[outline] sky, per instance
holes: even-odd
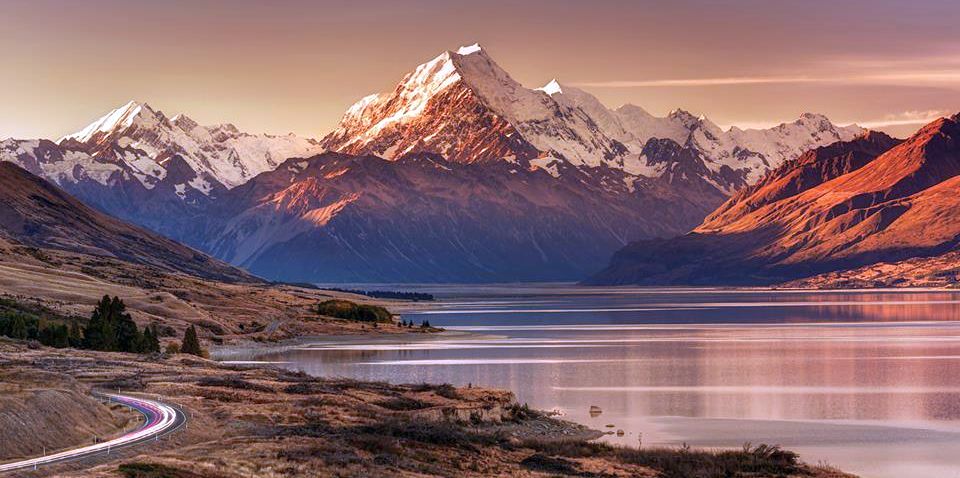
[[[539,87],[552,79],[590,91],[612,108],[630,102],[661,116],[676,108],[703,114],[721,126],[762,127],[796,119],[803,112],[824,113],[839,125],[853,122],[905,136],[930,119],[960,111],[960,3],[953,0],[873,1],[777,1],[475,0],[293,1],[3,0],[0,35],[0,138],[59,138],[134,98],[170,115],[183,112],[202,123],[232,122],[245,131],[321,137],[331,130],[349,105],[370,93],[392,90],[405,73],[442,52],[477,42],[513,77],[528,87]]]

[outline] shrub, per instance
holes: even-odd
[[[0,298],[0,335],[20,340],[31,340],[43,345],[59,348],[80,345],[81,333],[76,319],[62,315],[38,304],[28,304],[5,298]]]
[[[535,453],[521,461],[520,465],[525,468],[535,471],[557,475],[576,476],[585,476],[586,474],[580,471],[575,462],[560,458],[550,457],[539,453]]]
[[[96,306],[84,331],[83,348],[102,351],[114,351],[138,353],[159,351],[159,343],[154,350],[153,344],[155,337],[145,342],[143,333],[138,329],[131,316],[126,311],[125,305],[121,299],[105,295]]]
[[[119,465],[118,470],[121,473],[127,478],[218,478],[224,476],[217,474],[210,474],[206,473],[202,474],[192,471],[160,464],[146,463],[128,463]]]
[[[195,325],[192,325],[185,331],[183,340],[180,349],[180,353],[191,354],[197,356],[203,357],[204,353],[200,344],[197,334]]]
[[[197,381],[197,385],[205,387],[220,387],[254,391],[258,392],[271,393],[275,392],[272,388],[235,377],[204,377]]]
[[[391,410],[400,411],[420,410],[429,407],[430,405],[419,400],[401,396],[396,396],[375,402],[375,405]]]
[[[777,446],[761,445],[752,448],[748,443],[743,450],[713,451],[690,450],[687,446],[679,450],[664,448],[645,448],[639,449],[620,447],[602,443],[587,442],[580,440],[558,441],[529,440],[524,442],[523,446],[548,455],[572,458],[597,457],[607,457],[626,463],[640,465],[659,471],[659,476],[665,478],[720,478],[736,476],[788,476],[802,474],[803,470],[797,454],[784,450]]]
[[[318,305],[317,310],[320,315],[361,322],[384,323],[393,323],[392,314],[385,308],[378,306],[363,304],[357,304],[350,301],[338,299],[333,299],[322,302]]]

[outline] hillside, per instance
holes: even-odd
[[[114,258],[129,262],[151,266],[167,272],[180,272],[206,278],[230,281],[255,282],[259,280],[249,274],[172,240],[129,224],[92,209],[53,185],[8,162],[0,162],[0,232],[0,236],[25,246],[48,248]]]
[[[960,225],[954,219],[960,210],[960,115],[931,122],[903,143],[876,133],[813,151],[768,176],[756,186],[734,196],[688,235],[669,240],[634,243],[616,254],[607,269],[589,280],[593,283],[690,284],[770,284],[828,272],[861,267],[876,263],[938,256],[956,248]]]
[[[557,179],[540,168],[528,169],[505,163],[461,164],[428,154],[410,155],[391,161],[372,156],[327,153],[313,158],[293,160],[228,192],[211,212],[208,227],[192,240],[213,254],[265,277],[292,281],[337,282],[472,282],[522,280],[577,279],[593,270],[632,237],[654,237],[671,235],[698,222],[703,213],[702,205],[656,185],[634,186],[619,171],[598,169],[591,175],[571,169]],[[604,178],[596,185],[593,178]]]

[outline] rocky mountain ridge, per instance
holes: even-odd
[[[593,283],[688,284],[771,284],[837,271],[916,258],[930,258],[950,253],[957,247],[960,229],[956,220],[960,204],[960,115],[933,121],[904,142],[873,132],[846,143],[839,143],[812,151],[783,166],[758,184],[734,196],[688,235],[670,239],[633,243],[616,254],[608,268],[589,281]]]
[[[622,170],[633,176],[655,178],[673,174],[675,163],[670,155],[657,155],[659,151],[690,150],[685,156],[696,162],[697,176],[726,195],[757,180],[768,171],[814,147],[851,139],[864,130],[856,126],[836,127],[823,115],[803,114],[797,121],[762,130],[722,129],[707,119],[677,109],[661,119],[631,104],[612,111],[586,91],[552,80],[542,88],[528,89],[517,82],[477,44],[445,52],[406,75],[392,92],[369,95],[349,108],[337,128],[322,140],[327,149],[355,154],[373,154],[390,160],[409,153],[430,152],[459,163],[506,161],[523,166],[534,165],[555,172],[553,165],[560,161],[576,167],[606,167]],[[650,147],[650,141],[660,143],[660,147]]]

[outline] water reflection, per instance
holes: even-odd
[[[254,359],[289,363],[280,365],[314,374],[396,382],[441,382],[508,387],[533,407],[563,410],[569,418],[601,428],[609,422],[627,431],[624,437],[609,436],[610,440],[636,445],[641,433],[645,444],[675,444],[683,442],[707,446],[737,446],[746,441],[778,443],[798,450],[811,462],[823,460],[869,476],[956,476],[960,459],[928,454],[922,445],[960,450],[960,322],[960,294],[945,292],[789,292],[640,289],[590,289],[524,286],[516,288],[443,288],[433,291],[449,299],[431,309],[406,311],[404,318],[482,334],[494,334],[495,338],[415,341],[405,344],[317,343]],[[596,417],[588,413],[592,405],[603,411]]]

